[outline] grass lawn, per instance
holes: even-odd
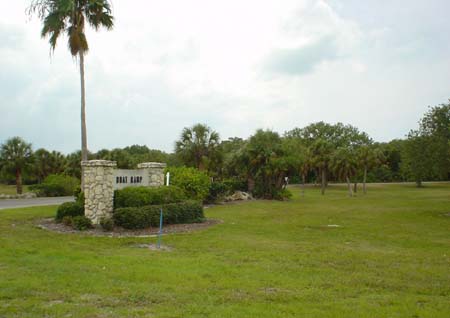
[[[55,206],[12,210],[0,210],[0,317],[265,317],[431,317],[450,317],[450,184],[434,184],[418,190],[412,185],[371,185],[366,196],[347,198],[345,187],[332,186],[324,198],[317,189],[308,189],[304,198],[300,197],[300,189],[293,187],[294,197],[290,202],[276,202],[262,201],[214,207],[206,210],[207,217],[221,219],[223,223],[200,232],[165,236],[162,242],[172,247],[172,251],[151,251],[134,247],[135,243],[156,242],[147,238],[99,238],[53,233],[33,227],[33,219],[55,215]]]
[[[16,185],[10,185],[0,184],[0,194],[16,195]],[[23,185],[23,193],[29,192],[28,186],[27,185]]]

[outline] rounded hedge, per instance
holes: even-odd
[[[78,202],[67,202],[62,204],[58,207],[55,219],[60,222],[64,217],[69,216],[71,217],[82,216],[84,215],[84,205]]]
[[[113,214],[114,223],[117,225],[127,229],[141,229],[149,227],[159,227],[161,207],[163,212],[163,224],[175,224],[200,222],[204,220],[203,206],[200,202],[194,201],[186,201],[182,202],[163,205],[153,205],[137,207],[129,207],[116,209]]]
[[[194,168],[180,167],[171,167],[166,170],[170,172],[170,181],[172,185],[179,187],[185,191],[189,198],[189,199],[202,201],[203,202],[208,196],[211,183],[211,179],[206,173]]]
[[[81,231],[89,229],[93,227],[92,221],[88,218],[84,216],[74,216],[72,220],[72,224],[73,228],[77,229],[77,230]]]
[[[130,187],[115,191],[114,196],[114,208],[137,207],[151,205],[156,205],[174,203],[183,201],[187,199],[186,193],[181,188],[174,186],[162,186],[157,188],[145,187]]]

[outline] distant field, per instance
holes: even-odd
[[[164,236],[163,243],[171,247],[171,251],[152,251],[135,247],[139,243],[155,242],[155,238],[96,238],[73,234],[57,234],[36,228],[33,224],[37,218],[54,216],[56,207],[41,207],[0,211],[0,317],[283,317],[333,318],[338,317],[392,317],[449,318],[450,308],[450,184],[440,183],[418,189],[411,185],[369,185],[367,196],[348,197],[345,186],[332,185],[323,198],[318,189],[308,188],[304,197],[300,197],[300,188],[293,185],[294,198],[288,202],[259,201],[211,207],[205,210],[207,218],[222,219],[223,223],[199,232]]]
[[[16,186],[14,185],[10,185],[0,184],[0,194],[8,194],[13,195],[11,194],[16,194]],[[27,184],[23,186],[23,191],[24,193],[29,191]]]

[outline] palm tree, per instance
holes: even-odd
[[[305,148],[300,160],[299,170],[302,178],[302,196],[304,196],[306,180],[306,178],[311,169],[312,164],[312,160],[310,150],[309,148]]]
[[[32,151],[31,144],[26,142],[19,137],[14,137],[9,139],[1,146],[0,153],[0,157],[2,162],[2,166],[15,172],[16,179],[16,190],[17,194],[22,194],[22,172],[32,160]]]
[[[42,38],[49,37],[49,41],[52,51],[56,48],[57,41],[60,36],[65,33],[68,37],[68,46],[73,57],[78,57],[80,70],[81,92],[81,137],[82,161],[88,160],[87,138],[86,115],[84,65],[84,57],[87,53],[89,48],[85,32],[86,22],[97,31],[101,26],[109,30],[113,28],[113,17],[111,14],[111,3],[107,0],[33,0],[28,10],[29,15],[37,14],[44,24],[41,33]]]
[[[363,193],[366,194],[366,188],[367,174],[368,170],[378,165],[382,162],[384,156],[382,152],[378,149],[374,149],[371,147],[366,145],[362,146],[358,149],[357,158],[359,164],[363,170]]]
[[[356,173],[357,169],[357,162],[353,153],[349,148],[339,148],[333,155],[331,159],[330,166],[337,176],[346,180],[348,186],[349,196],[353,196],[352,187],[351,188],[350,178]]]
[[[333,151],[333,145],[329,142],[323,139],[318,139],[312,144],[311,149],[311,156],[313,164],[320,172],[321,176],[321,192],[323,196],[325,193],[326,181],[327,173],[329,166],[330,161]]]
[[[206,125],[201,124],[197,124],[192,127],[183,129],[180,139],[176,144],[175,150],[185,164],[193,166],[202,171],[211,168],[211,163],[214,162],[219,154],[219,147],[220,139],[219,134]]]

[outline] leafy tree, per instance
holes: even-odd
[[[416,183],[417,187],[421,187],[423,181],[430,177],[432,168],[432,157],[430,156],[431,144],[431,137],[429,136],[422,135],[417,131],[411,131],[408,136],[408,141],[405,148],[405,164],[409,165],[409,170],[413,178]]]
[[[357,146],[358,145],[368,144],[370,140],[369,136],[364,132],[360,132],[356,127],[349,125],[345,125],[341,123],[334,124],[329,124],[321,121],[316,123],[311,124],[303,128],[296,128],[284,134],[288,137],[295,137],[304,140],[306,145],[310,146],[319,139],[327,141],[335,147]]]
[[[33,153],[34,161],[34,173],[37,178],[39,183],[43,181],[48,175],[53,174],[59,174],[63,172],[66,165],[66,161],[65,157],[62,153],[55,151],[50,152],[45,149],[41,148],[37,150]]]
[[[448,104],[443,104],[430,108],[429,111],[425,114],[420,123],[419,133],[424,136],[430,136],[430,140],[431,152],[428,154],[433,157],[433,171],[440,180],[447,180],[450,176],[450,100]]]
[[[22,174],[25,169],[29,166],[32,161],[32,147],[30,143],[25,142],[22,138],[18,137],[14,137],[9,139],[1,146],[0,153],[0,159],[2,163],[2,168],[14,171],[16,179],[16,190],[17,194],[22,194]]]
[[[272,198],[277,196],[283,185],[284,178],[288,169],[287,163],[284,157],[285,154],[282,145],[282,140],[278,133],[268,130],[262,130],[260,129],[250,138],[245,148],[242,152],[240,160],[247,166],[247,172],[249,176],[255,183],[255,188],[253,192],[257,197]]]
[[[366,145],[357,148],[357,157],[358,165],[362,168],[363,172],[363,193],[365,194],[367,193],[366,189],[367,175],[368,170],[380,165],[383,159],[383,155],[380,150],[370,146]]]
[[[329,169],[329,164],[334,150],[334,146],[330,142],[323,139],[318,139],[312,144],[311,149],[311,157],[313,165],[318,169],[321,175],[321,192],[323,196],[325,194],[325,190],[327,179],[327,173]]]
[[[81,179],[81,168],[80,164],[81,160],[81,151],[77,151],[67,155],[66,160],[66,166],[64,172],[66,174],[70,176],[77,177],[75,178]]]
[[[311,165],[311,158],[309,150],[304,144],[302,140],[298,138],[287,137],[283,139],[283,151],[285,155],[285,161],[289,174],[300,175],[302,182],[302,195],[304,195],[304,190],[306,181],[306,177],[309,172]]]
[[[202,171],[207,170],[212,170],[215,164],[219,159],[220,154],[219,147],[220,139],[219,134],[206,125],[201,124],[197,124],[192,127],[183,129],[180,140],[176,142],[175,152],[187,166],[195,167]]]
[[[68,47],[73,57],[78,57],[80,70],[81,88],[81,146],[82,152],[81,159],[84,161],[88,159],[86,119],[85,110],[86,107],[85,98],[84,57],[87,53],[89,48],[85,32],[86,22],[97,31],[101,26],[109,30],[113,28],[113,17],[111,13],[111,6],[109,0],[33,0],[28,10],[29,15],[36,14],[44,24],[41,33],[42,38],[49,37],[50,46],[53,51],[56,47],[58,38],[63,34],[68,35]]]
[[[340,148],[335,151],[331,158],[330,164],[330,168],[335,172],[338,177],[343,179],[347,182],[349,194],[349,196],[353,196],[352,187],[351,188],[350,178],[356,174],[357,168],[357,162],[354,154],[352,149],[347,147],[345,148]]]

